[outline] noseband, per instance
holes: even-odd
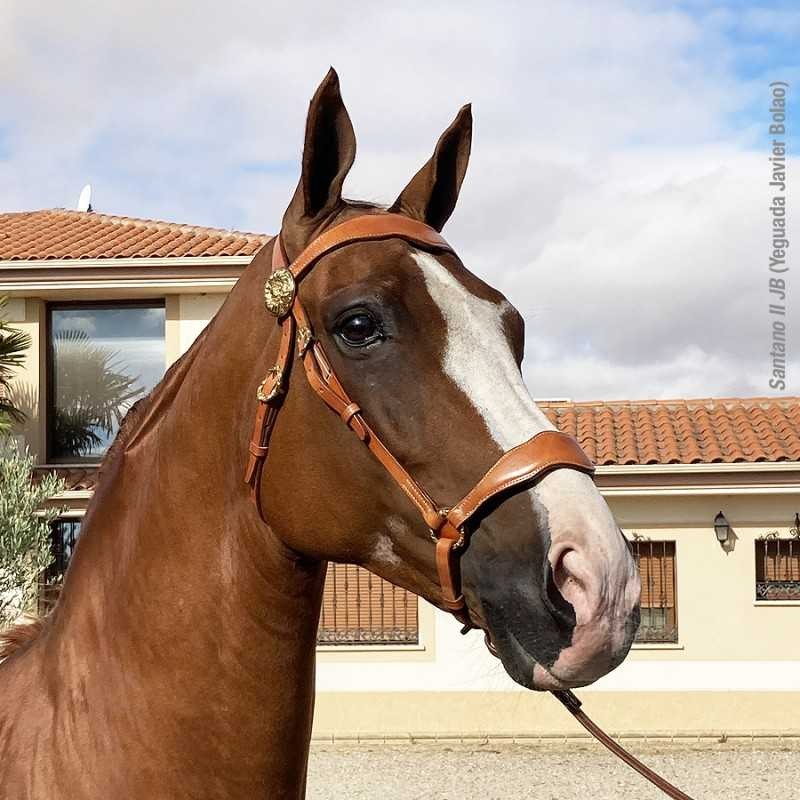
[[[258,403],[245,478],[262,519],[260,483],[272,431],[286,391],[290,360],[295,350],[302,361],[309,384],[323,400],[370,450],[421,514],[436,544],[435,558],[444,606],[462,622],[469,624],[468,611],[461,591],[458,558],[468,540],[468,524],[491,499],[521,484],[531,485],[556,468],[569,468],[591,475],[594,471],[593,464],[573,438],[558,431],[545,430],[502,455],[463,499],[452,506],[439,505],[402,466],[364,419],[361,409],[349,396],[338,379],[320,343],[314,336],[310,322],[297,293],[299,282],[324,255],[353,243],[398,238],[428,251],[453,253],[452,249],[437,231],[425,224],[401,215],[387,213],[355,217],[328,229],[312,241],[290,265],[287,260],[279,236],[274,240],[271,274],[265,285],[265,305],[282,329],[277,359],[256,391]]]

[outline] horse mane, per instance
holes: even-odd
[[[12,625],[4,630],[0,631],[0,662],[32,642],[42,632],[47,620],[47,616],[31,616],[22,621]]]

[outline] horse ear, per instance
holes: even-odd
[[[312,97],[307,116],[301,175],[297,188],[283,218],[284,232],[291,238],[300,238],[292,234],[292,228],[299,227],[301,231],[312,231],[337,210],[341,202],[342,185],[354,161],[356,150],[356,142],[352,123],[341,97],[338,75],[332,66]]]
[[[441,231],[455,207],[468,164],[472,137],[472,122],[471,105],[467,104],[461,108],[454,121],[441,136],[431,158],[417,173],[401,193],[390,209],[393,213],[403,213],[426,223],[437,230]]]

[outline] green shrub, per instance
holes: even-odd
[[[34,461],[27,451],[21,452],[7,441],[0,452],[0,628],[13,622],[24,612],[35,612],[39,584],[43,572],[52,561],[50,538],[50,523],[64,510],[56,507],[45,507],[46,500],[65,489],[64,481],[53,474],[46,474],[35,483],[32,481]]]

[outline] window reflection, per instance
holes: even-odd
[[[98,460],[110,445],[126,412],[135,401],[149,392],[162,378],[165,368],[165,310],[162,304],[55,306],[50,309],[51,404],[49,415],[50,459],[54,461]]]

